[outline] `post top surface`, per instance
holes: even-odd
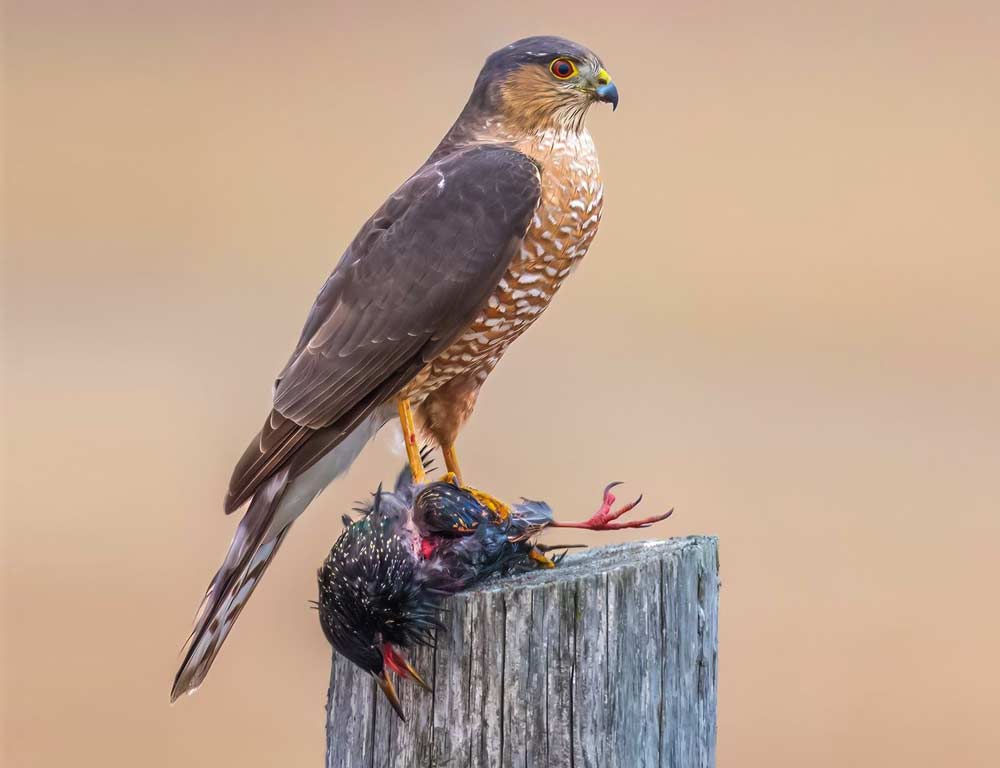
[[[694,548],[716,550],[718,545],[718,537],[698,535],[658,540],[636,541],[591,548],[581,551],[571,551],[556,569],[538,570],[517,576],[492,579],[455,596],[459,597],[492,592],[530,588],[562,581],[572,581],[579,578],[610,572],[622,567],[638,565],[653,559],[659,560],[679,555],[686,550]]]

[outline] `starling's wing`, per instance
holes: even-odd
[[[364,413],[393,397],[425,364],[450,345],[466,329],[499,281],[526,232],[540,195],[539,170],[532,160],[507,146],[481,145],[457,152],[424,166],[395,193],[363,227],[324,286],[308,318],[297,348],[275,384],[274,411],[233,472],[226,508],[238,508],[268,476],[298,450],[318,430],[364,417]]]

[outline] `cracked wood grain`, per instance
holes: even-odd
[[[341,768],[712,768],[715,764],[719,577],[716,538],[687,537],[614,545],[568,556],[559,568],[493,582],[448,599],[442,618],[448,632],[439,633],[437,648],[417,648],[410,659],[435,688],[431,694],[403,682],[398,691],[409,722],[401,723],[382,699],[370,677],[334,653],[327,707],[327,767]]]

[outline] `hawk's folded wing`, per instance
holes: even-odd
[[[511,148],[492,145],[464,149],[424,166],[397,190],[362,228],[323,287],[309,315],[295,351],[275,384],[273,412],[234,470],[226,503],[227,512],[238,508],[271,473],[284,463],[317,430],[346,421],[351,425],[399,391],[420,369],[459,337],[494,290],[526,232],[540,195],[539,170],[532,160]]]

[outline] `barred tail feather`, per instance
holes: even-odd
[[[317,462],[300,474],[294,475],[288,465],[277,471],[257,489],[238,527],[223,563],[213,578],[196,616],[195,627],[183,651],[184,657],[173,684],[170,701],[175,701],[181,694],[193,692],[202,683],[229,632],[280,546],[294,521],[317,495],[334,479],[346,472],[367,443],[394,413],[396,406],[390,405],[375,411]]]
[[[176,675],[171,692],[171,701],[175,701],[182,693],[192,693],[203,681],[229,632],[291,526],[291,520],[275,531],[273,524],[275,515],[287,484],[287,469],[276,473],[255,495],[235,535],[223,564],[213,578],[197,614],[195,627],[184,649],[184,659]]]

